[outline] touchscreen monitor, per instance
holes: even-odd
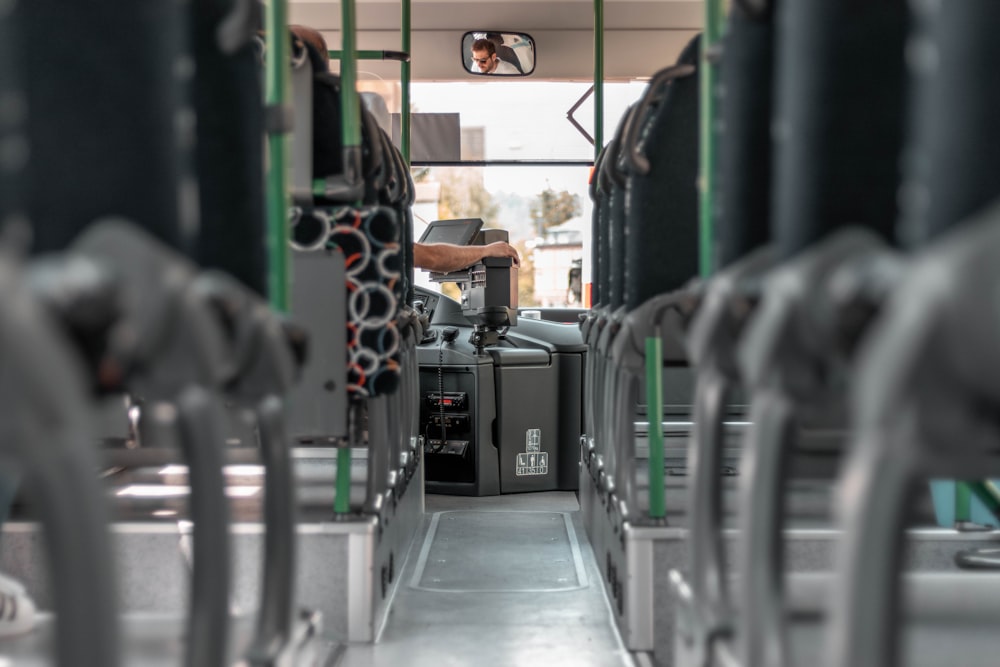
[[[438,220],[430,223],[418,241],[422,243],[449,243],[459,245],[469,245],[476,237],[483,225],[483,221],[478,218],[470,218],[466,219]]]

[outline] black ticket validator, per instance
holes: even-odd
[[[462,270],[449,273],[430,273],[432,282],[456,282],[460,288],[462,313],[473,325],[470,341],[481,355],[485,347],[494,345],[505,335],[508,328],[517,324],[518,293],[518,267],[511,258],[484,258],[481,262]],[[509,242],[509,235],[505,230],[483,229],[483,220],[476,218],[432,221],[419,240],[420,243],[450,243],[458,245],[485,245],[499,241]]]

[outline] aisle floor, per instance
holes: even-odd
[[[576,667],[632,666],[632,658],[621,642],[602,588],[599,571],[580,521],[579,507],[574,494],[558,492],[479,498],[427,496],[425,520],[407,559],[386,626],[378,644],[349,646],[338,664],[344,667],[452,666],[507,667],[572,665]]]

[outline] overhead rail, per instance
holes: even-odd
[[[381,50],[355,50],[355,56],[357,60],[386,60],[403,62],[407,63],[410,62],[410,54],[405,51]],[[341,60],[345,51],[337,50],[329,50],[328,53],[331,59]]]

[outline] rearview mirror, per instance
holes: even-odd
[[[523,77],[529,75],[535,70],[535,44],[533,38],[526,33],[506,32],[470,31],[463,35],[461,46],[461,54],[463,66],[468,73],[479,75]]]

